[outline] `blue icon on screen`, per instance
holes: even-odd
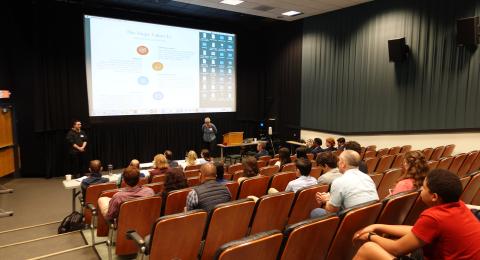
[[[224,63],[223,59],[222,61],[221,59],[219,63],[221,64],[219,65],[221,65],[225,64]]]
[[[232,53],[228,53],[228,57],[232,57],[233,56]]]
[[[224,36],[222,34],[219,38],[222,40],[224,40]]]
[[[222,52],[220,52],[220,56],[223,57],[224,55],[224,53]]]
[[[140,76],[137,80],[138,84],[143,85],[147,85],[149,82],[148,78],[144,76]]]
[[[207,46],[207,43],[206,42],[202,42],[202,46],[205,47]]]
[[[158,91],[156,92],[154,92],[153,95],[153,99],[158,100],[162,100],[164,98],[164,94],[162,92]]]

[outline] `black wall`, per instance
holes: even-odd
[[[474,0],[380,0],[326,14],[304,19],[302,71],[301,124],[303,128],[349,133],[407,132],[416,131],[476,129],[480,128],[480,107],[478,103],[480,96],[480,51],[475,47],[460,47],[456,45],[456,19],[480,15],[480,0]],[[405,37],[411,50],[409,59],[403,63],[390,63],[388,57],[388,39]]]

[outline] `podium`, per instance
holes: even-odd
[[[230,132],[223,135],[223,145],[227,146],[241,144],[243,141],[243,132]]]

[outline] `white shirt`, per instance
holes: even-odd
[[[325,173],[318,178],[318,184],[326,184],[330,185],[333,181],[335,179],[339,177],[343,176],[339,171],[339,169],[338,168],[334,168],[329,171]]]
[[[366,202],[377,200],[379,199],[375,184],[369,175],[362,172],[356,168],[347,170],[342,176],[333,180],[330,191],[330,199],[329,203],[333,206],[339,208],[342,210],[347,209]]]
[[[317,180],[314,177],[310,176],[300,176],[300,177],[296,179],[289,182],[285,190],[286,192],[291,191],[295,192],[300,189],[304,187],[315,185],[317,184]]]

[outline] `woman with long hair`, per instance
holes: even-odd
[[[418,151],[410,151],[405,154],[403,165],[403,173],[397,182],[390,195],[393,195],[401,192],[419,189],[423,184],[425,177],[429,170],[427,162],[422,152]]]

